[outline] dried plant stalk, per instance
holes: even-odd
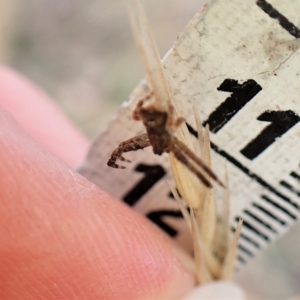
[[[223,193],[222,212],[217,224],[217,213],[213,190],[208,188],[202,184],[197,184],[194,188],[199,189],[202,199],[198,199],[195,207],[190,206],[191,201],[186,201],[190,208],[190,217],[187,216],[188,211],[183,205],[176,190],[173,188],[171,189],[175,198],[178,202],[181,210],[189,224],[191,225],[194,249],[194,256],[196,268],[196,278],[197,282],[202,284],[213,280],[222,279],[228,280],[232,279],[234,272],[238,243],[239,236],[241,231],[242,221],[239,222],[236,232],[230,244],[229,211],[230,204],[229,199],[229,190],[225,189]],[[195,113],[198,132],[201,140],[200,149],[202,156],[205,157],[205,161],[210,167],[211,165],[209,130],[207,126],[204,131],[199,117],[197,121],[197,115]],[[178,172],[178,161],[175,160],[171,163],[175,164],[176,173],[174,175],[176,183],[179,182],[179,186],[188,186],[191,184],[188,180],[188,175]],[[193,196],[188,191],[183,198]],[[226,170],[226,184],[228,187],[228,176]]]
[[[216,228],[217,218],[216,204],[213,189],[206,188],[203,184],[203,195],[202,212],[201,223],[199,223],[201,235],[206,243],[211,247],[213,242]],[[209,129],[208,124],[204,130],[203,138],[202,155],[205,162],[211,167],[211,153],[209,133]],[[201,131],[202,127],[197,130]]]
[[[177,188],[190,210],[190,215],[187,208],[182,203],[176,189],[171,189],[180,208],[192,231],[197,281],[203,283],[219,278],[232,278],[234,261],[236,255],[237,243],[240,231],[241,223],[233,240],[231,250],[228,252],[229,238],[229,192],[226,188],[224,194],[222,220],[221,227],[216,225],[217,216],[213,191],[210,187],[212,178],[222,186],[221,182],[210,169],[211,164],[209,128],[205,128],[204,133],[199,114],[195,111],[195,115],[200,145],[200,155],[204,158],[205,168],[198,158],[192,158],[188,151],[193,148],[191,138],[184,122],[176,132],[176,138],[171,134],[172,124],[176,129],[182,120],[178,118],[177,105],[173,98],[165,76],[155,42],[151,33],[147,19],[139,1],[136,1],[138,22],[130,13],[130,18],[133,30],[146,70],[146,75],[150,93],[143,99],[139,101],[133,116],[137,120],[142,120],[148,133],[143,135],[142,143],[137,146],[133,144],[128,145],[128,141],[123,143],[130,151],[140,149],[147,146],[152,145],[154,153],[159,154],[169,151],[172,170]],[[189,155],[179,161],[180,156],[177,151],[179,146]],[[167,122],[160,127],[155,118],[162,117],[167,117]],[[159,144],[168,142],[177,141],[175,145],[169,144],[164,148]],[[119,156],[114,157],[125,161],[127,160],[116,152]],[[183,164],[187,157],[191,159],[190,163]],[[197,165],[200,172],[194,172]],[[214,256],[214,250],[219,256]],[[172,146],[175,147],[172,152]]]
[[[170,159],[172,171],[175,182],[180,194],[190,207],[197,209],[201,204],[200,200],[202,196],[202,192],[200,188],[200,183],[198,178],[192,173],[189,170],[186,166],[180,163],[171,152],[169,156]]]
[[[191,218],[189,213],[187,207],[184,202],[180,197],[176,189],[176,187],[175,189],[169,181],[168,180],[169,186],[174,197],[176,201],[177,202],[181,212],[191,232],[192,232],[191,223]]]
[[[196,242],[197,240],[198,247],[197,247],[201,252],[204,259],[205,263],[210,271],[214,278],[219,278],[221,273],[222,267],[220,263],[213,255],[210,248],[208,246],[203,239],[200,233],[198,224],[196,223],[194,227],[193,227],[195,238]],[[190,215],[194,215],[193,211]]]
[[[151,32],[150,27],[148,23],[147,18],[140,2],[141,1],[136,0],[137,12],[138,24],[132,12],[129,12],[129,16],[135,39],[141,54],[142,58],[146,71],[146,75],[147,81],[149,88],[153,93],[153,103],[158,110],[167,110],[170,103],[171,95],[168,84],[165,79],[160,59],[160,56],[154,39]]]
[[[230,197],[229,190],[230,189],[226,188],[223,193],[222,212],[220,217],[218,220],[216,227],[216,231],[214,240],[213,245],[213,251],[220,261],[223,262],[227,253],[229,245],[229,235],[230,237],[229,225],[230,211],[229,213],[230,207]],[[227,187],[228,185],[228,179],[227,170],[226,172],[225,180]]]
[[[213,277],[210,271],[207,266],[204,255],[203,254],[200,243],[198,241],[197,235],[197,231],[198,225],[194,215],[193,210],[191,210],[191,218],[192,232],[194,251],[194,255],[196,270],[196,280],[198,284],[203,284],[207,282],[213,281]]]
[[[241,232],[242,225],[243,221],[244,220],[240,219],[237,226],[235,233],[230,246],[229,246],[227,254],[224,261],[221,277],[221,279],[226,280],[232,280],[234,275],[235,265],[238,248],[238,242]]]

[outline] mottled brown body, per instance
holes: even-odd
[[[151,145],[155,154],[160,155],[165,152],[167,153],[172,152],[176,158],[188,168],[208,187],[212,186],[210,182],[201,172],[198,168],[202,169],[207,175],[224,187],[223,183],[218,178],[212,170],[198,157],[183,143],[174,136],[171,131],[176,130],[184,121],[183,117],[174,119],[174,110],[173,105],[169,107],[168,112],[156,109],[154,105],[150,105],[144,106],[144,102],[152,98],[152,93],[138,102],[137,106],[133,113],[133,118],[136,120],[141,120],[146,128],[147,133],[145,133],[122,142],[112,153],[107,165],[111,167],[124,169],[126,167],[117,165],[116,160],[131,162],[122,156],[125,152],[135,151],[147,147]]]

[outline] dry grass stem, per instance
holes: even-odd
[[[226,280],[232,280],[234,275],[235,265],[238,248],[238,242],[241,232],[242,225],[243,221],[244,220],[240,219],[237,226],[234,236],[228,249],[228,251],[224,261],[221,277],[221,279]]]
[[[170,157],[171,166],[176,185],[180,193],[190,207],[197,209],[201,206],[203,197],[203,192],[205,185],[201,182],[199,180],[194,174],[190,172],[188,168],[177,160],[172,153],[168,156]],[[176,133],[176,136],[186,144],[190,149],[194,149],[192,139],[191,141],[190,135],[185,124],[182,124],[179,129]],[[209,180],[209,178],[200,170],[203,176]]]
[[[172,184],[168,181],[169,186],[174,197],[176,201],[177,202],[181,212],[191,232],[192,232],[191,221],[190,213],[189,212],[185,203],[181,197],[180,199],[180,197],[176,189],[177,188],[174,188]]]
[[[202,218],[201,223],[199,223],[201,235],[206,243],[211,247],[213,242],[216,229],[217,221],[216,201],[215,201],[213,189],[208,188],[202,184],[202,213],[201,211]],[[202,126],[198,128],[198,134],[202,133],[201,134],[203,137],[202,153],[204,161],[211,167],[211,157],[210,153],[211,153],[209,133],[209,128],[207,125],[204,130]]]
[[[134,115],[135,120],[142,120],[147,130],[148,142],[144,144],[149,146],[149,141],[152,146],[160,150],[153,153],[169,152],[172,170],[178,192],[175,188],[171,186],[172,192],[188,225],[192,232],[197,281],[202,283],[221,278],[228,279],[232,278],[237,248],[242,222],[239,223],[234,237],[229,247],[229,189],[224,189],[223,205],[221,215],[218,219],[214,193],[211,187],[212,178],[222,186],[224,185],[211,170],[211,154],[209,132],[208,125],[204,130],[198,111],[194,107],[195,118],[198,132],[200,153],[199,158],[189,154],[188,158],[195,157],[188,162],[181,157],[178,151],[171,152],[172,144],[164,149],[159,149],[160,144],[155,144],[150,140],[160,141],[162,145],[164,141],[159,135],[151,135],[149,130],[150,126],[155,120],[150,120],[145,117],[151,110],[154,117],[166,114],[176,120],[178,116],[178,107],[173,97],[164,73],[157,48],[144,12],[139,1],[137,0],[137,8],[136,17],[130,12],[130,19],[135,38],[141,54],[146,71],[146,75],[150,93],[142,100],[138,102]],[[194,149],[194,144],[184,121],[176,132],[174,140],[187,154]],[[169,128],[155,126],[169,138],[180,123],[173,127],[169,121]],[[228,186],[228,177],[226,171],[226,186]],[[203,168],[202,159],[207,168]],[[120,157],[122,161],[126,158]],[[179,142],[177,138],[185,144]],[[186,204],[182,202],[183,198]]]
[[[187,167],[179,162],[171,152],[169,156],[170,159],[173,176],[178,190],[183,199],[187,202],[188,206],[189,206],[195,209],[199,208],[201,202],[198,200],[201,199],[202,193],[199,189],[199,180],[194,174],[189,171]]]
[[[242,221],[239,222],[236,232],[230,243],[230,226],[229,222],[230,214],[230,197],[229,188],[223,189],[223,198],[220,217],[217,217],[216,203],[213,190],[204,186],[201,182],[193,183],[189,182],[189,177],[185,173],[180,171],[179,161],[171,159],[173,173],[177,187],[180,186],[185,192],[183,198],[190,209],[190,216],[187,216],[188,211],[179,197],[179,195],[174,187],[170,188],[185,218],[191,226],[192,232],[194,251],[194,255],[196,270],[196,279],[198,283],[203,283],[218,279],[231,280],[234,274],[238,242],[242,225]],[[208,166],[211,166],[209,127],[203,129],[200,119],[195,112],[198,134],[200,138],[200,151]],[[194,184],[194,189],[198,189],[198,194],[202,199],[193,199],[193,201],[188,201],[189,197],[196,197],[190,189],[183,189]],[[228,179],[227,170],[225,167],[225,184],[228,187]],[[192,207],[191,203],[195,204]]]
[[[194,227],[192,227],[194,231],[195,239],[198,245],[197,248],[201,251],[204,261],[214,278],[219,278],[221,273],[222,267],[222,266],[219,261],[215,258],[209,247],[207,243],[205,243],[200,233],[198,224],[196,222]],[[194,216],[194,214],[192,211],[191,215]]]
[[[193,243],[194,255],[196,270],[196,279],[197,283],[201,283],[202,284],[206,282],[209,282],[213,280],[213,277],[207,266],[203,253],[197,238],[197,231],[198,225],[194,215],[193,210],[191,210],[191,217],[192,233]]]
[[[164,75],[162,67],[158,50],[155,41],[153,37],[144,11],[141,5],[140,1],[136,0],[137,12],[136,11],[137,20],[134,15],[133,12],[129,12],[129,16],[136,43],[138,46],[145,68],[147,81],[149,88],[153,93],[153,103],[158,110],[167,110],[170,99],[170,92],[166,81]]]
[[[223,262],[227,253],[229,245],[229,241],[230,233],[229,229],[230,207],[230,198],[229,189],[227,188],[223,190],[223,194],[222,211],[217,223],[216,227],[216,231],[213,244],[213,251],[220,261]],[[227,172],[226,170],[225,181],[227,186],[228,186],[228,177]]]

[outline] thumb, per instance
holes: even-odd
[[[139,298],[174,299],[182,297],[193,285],[193,279],[178,259],[168,238],[145,219],[134,212],[120,202],[116,201],[82,177],[40,146],[23,131],[4,110],[0,110],[0,202],[0,299],[134,299]]]

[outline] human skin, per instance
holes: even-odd
[[[0,72],[0,234],[0,299],[179,299],[191,289],[194,283],[193,277],[187,270],[177,255],[172,241],[147,220],[107,194],[77,173],[74,168],[83,158],[88,146],[88,141],[69,123],[47,95],[24,78],[6,67],[1,67]]]

